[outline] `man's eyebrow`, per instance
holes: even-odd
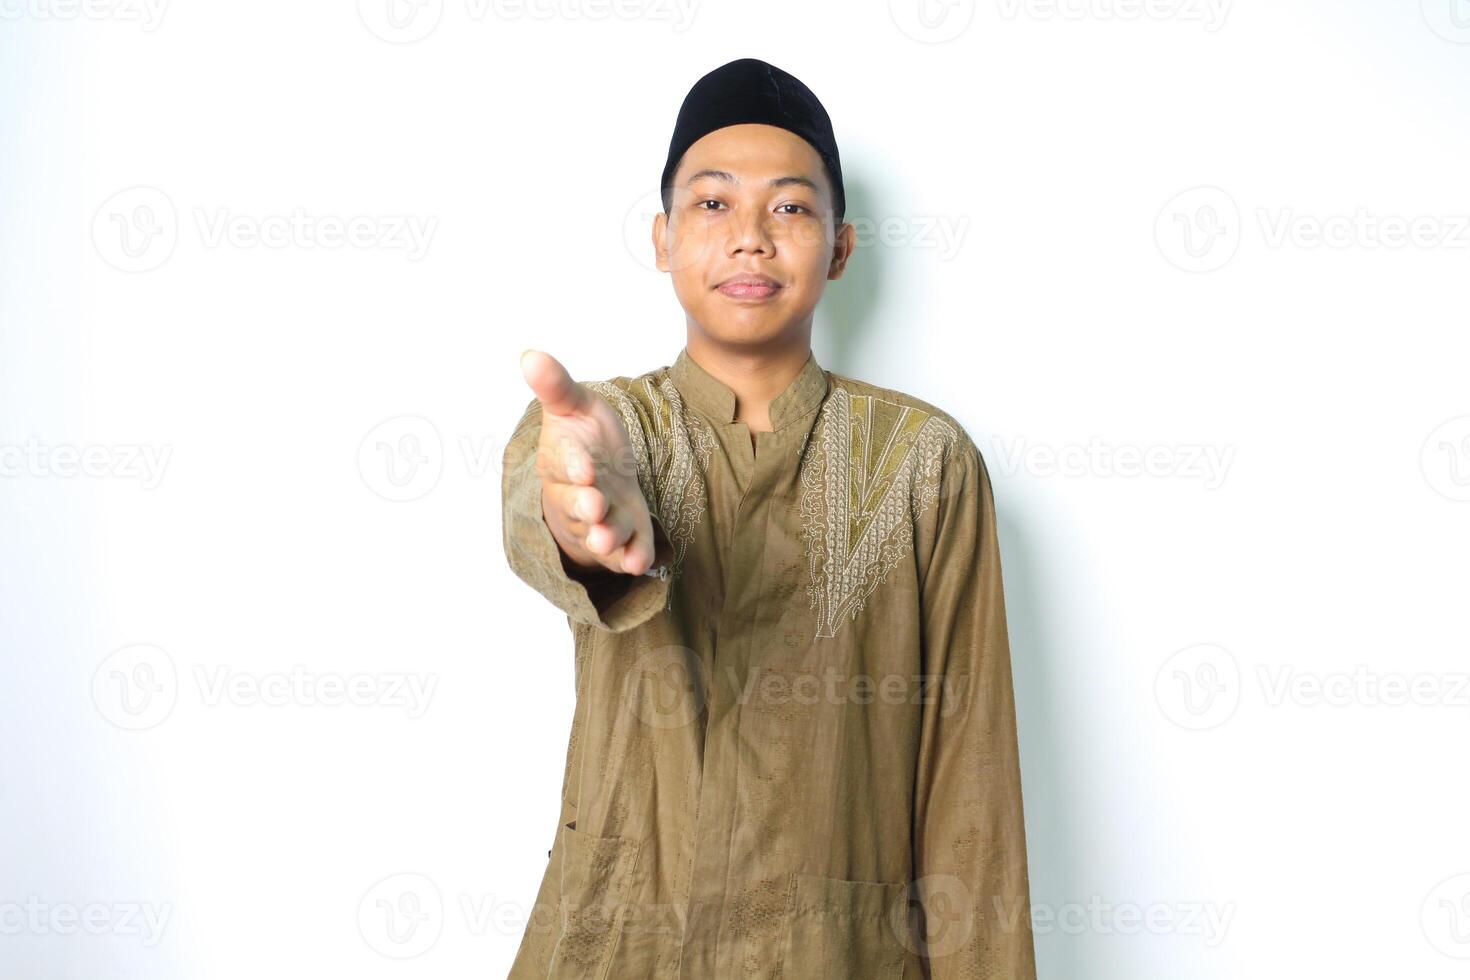
[[[820,189],[816,183],[807,177],[799,175],[790,175],[776,178],[768,182],[768,186],[773,188],[796,185],[808,188],[814,193],[820,193]],[[734,175],[726,171],[711,169],[703,169],[691,175],[687,182],[686,186],[701,178],[713,178],[727,183],[739,185],[739,181]]]

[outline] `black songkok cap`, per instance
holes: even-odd
[[[671,184],[682,155],[699,138],[717,129],[736,124],[761,123],[789,130],[810,143],[825,163],[833,189],[834,218],[840,223],[845,213],[845,199],[838,150],[829,116],[815,94],[796,77],[760,59],[746,58],[727,63],[700,78],[686,96],[680,108],[661,181],[661,196],[666,211],[671,205]]]

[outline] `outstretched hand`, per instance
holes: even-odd
[[[545,352],[527,350],[521,357],[522,374],[541,405],[542,418],[536,466],[540,478],[543,517],[567,560],[583,569],[642,575],[655,561],[655,542],[651,514],[641,489],[627,430],[609,405],[589,389],[573,380],[563,365]]]

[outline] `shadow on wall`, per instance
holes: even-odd
[[[1079,737],[1072,720],[1058,716],[1054,692],[1065,688],[1055,680],[1069,659],[1053,626],[1057,603],[1068,601],[1044,576],[1037,544],[1044,537],[1022,523],[1023,515],[1036,512],[998,502],[997,509],[1023,773],[1023,802],[1028,833],[1028,863],[1033,904],[1067,902],[1083,893],[1078,846],[1089,837],[1083,809],[1074,798],[1081,784],[1066,760],[1078,756],[1068,748]],[[865,362],[862,353],[868,338],[895,326],[875,322],[884,292],[899,274],[890,252],[860,243],[842,279],[829,283],[816,314],[812,340],[827,351],[821,362],[834,371],[850,374],[849,365]],[[1077,978],[1092,975],[1092,964],[1085,962],[1086,944],[1064,941],[1067,936],[1053,931],[1036,935],[1038,977]],[[878,193],[851,173],[845,175],[849,222],[878,212]],[[977,444],[984,445],[983,430],[973,431]]]
[[[1078,738],[1074,723],[1057,715],[1054,693],[1064,687],[1054,679],[1067,665],[1068,656],[1051,627],[1057,603],[1068,601],[1053,582],[1045,581],[1032,542],[1041,539],[1018,521],[1023,510],[997,502],[997,517],[1020,746],[1030,885],[1033,905],[1066,903],[1084,894],[1077,843],[1089,838],[1083,809],[1073,797],[1083,784],[1067,767],[1067,759],[1079,757],[1067,747]],[[1095,965],[1085,961],[1086,946],[1057,931],[1035,935],[1038,978],[1078,978],[1095,976]]]
[[[855,250],[841,279],[827,282],[823,297],[816,310],[813,327],[813,347],[821,346],[827,353],[819,358],[823,366],[842,374],[851,374],[850,365],[861,361],[860,355],[866,337],[879,331],[882,327],[874,321],[886,280],[893,275],[882,250],[860,245]],[[854,176],[844,173],[844,186],[847,205],[845,219],[851,223],[857,218],[874,212],[875,200],[868,187]]]

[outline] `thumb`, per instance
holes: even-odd
[[[572,415],[587,409],[587,390],[573,380],[563,365],[550,354],[532,349],[528,349],[521,354],[520,364],[523,376],[542,406],[543,412],[553,415]]]

